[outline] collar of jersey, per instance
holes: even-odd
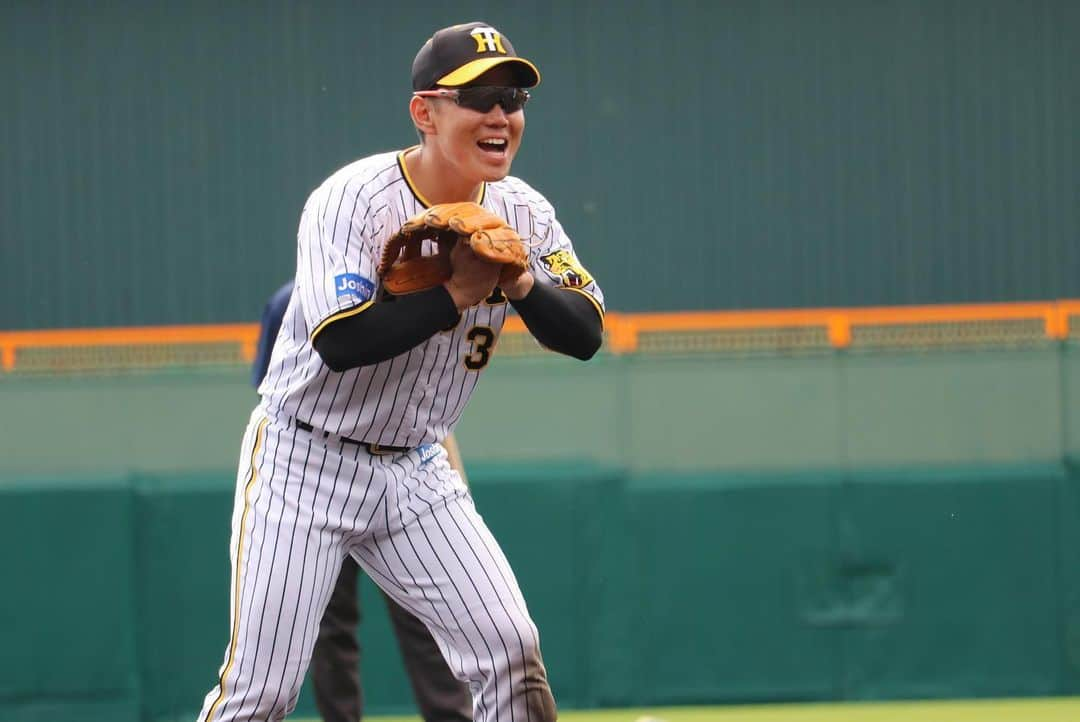
[[[405,160],[405,156],[409,151],[419,148],[419,145],[414,145],[399,152],[397,159],[400,170],[407,185],[414,196],[425,208],[430,208],[433,204],[428,201],[420,192],[410,175]],[[475,202],[482,205],[486,194],[486,182],[482,182],[478,195]]]

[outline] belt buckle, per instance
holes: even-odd
[[[379,444],[373,443],[368,443],[367,445],[369,453],[373,455],[389,455],[395,453],[395,451],[384,447]]]

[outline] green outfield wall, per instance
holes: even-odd
[[[1080,694],[1080,433],[1080,355],[1073,344],[1009,350],[814,354],[786,357],[601,357],[588,364],[552,359],[498,359],[458,429],[478,507],[506,548],[540,627],[555,693],[563,707],[735,701]],[[0,605],[7,642],[0,646],[0,720],[190,720],[214,680],[227,637],[228,531],[239,438],[254,397],[242,368],[88,378],[0,377],[4,429],[0,445],[0,577],[8,581]],[[371,713],[411,710],[410,696],[380,599],[365,581],[365,676]],[[299,711],[314,714],[307,691]]]
[[[478,507],[506,549],[540,628],[553,687],[563,707],[781,700],[879,699],[1063,694],[1080,692],[1080,578],[1075,542],[1080,538],[1080,475],[1055,467],[915,469],[870,474],[693,472],[635,474],[595,464],[474,465],[473,484]],[[8,482],[0,493],[0,539],[7,550],[2,562],[8,590],[0,601],[8,639],[0,655],[0,718],[7,720],[191,720],[215,677],[227,639],[230,476],[188,474]],[[364,679],[371,713],[408,711],[411,697],[379,596],[364,582]],[[310,694],[304,692],[298,714],[314,715]]]
[[[406,111],[411,61],[422,41],[438,27],[478,18],[493,23],[542,69],[544,81],[529,104],[526,138],[513,170],[552,199],[585,264],[604,285],[611,308],[626,311],[966,302],[1080,297],[1080,142],[1080,100],[1073,77],[1080,62],[1080,5],[1073,0],[550,0],[534,3],[320,0],[190,0],[180,5],[160,0],[7,0],[0,4],[0,140],[0,329],[253,321],[270,293],[295,271],[295,230],[306,195],[330,172],[356,158],[416,142]]]

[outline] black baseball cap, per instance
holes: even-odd
[[[516,75],[516,86],[524,88],[534,87],[540,83],[540,73],[532,62],[517,56],[508,38],[486,22],[473,22],[440,29],[421,47],[414,60],[412,68],[413,91],[429,90],[439,86],[455,87],[467,84],[491,68],[504,64],[512,65]]]

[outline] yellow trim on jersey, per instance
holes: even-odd
[[[235,653],[239,635],[241,587],[240,580],[243,558],[243,550],[246,522],[250,508],[249,503],[249,494],[257,478],[256,458],[261,448],[266,427],[270,420],[264,417],[257,428],[255,441],[250,459],[250,474],[244,490],[244,507],[241,517],[239,529],[234,581],[234,591],[232,625],[228,659],[219,679],[219,694],[211,706],[206,718],[206,722],[211,722],[218,706],[226,694],[225,681],[235,661]]]
[[[323,321],[314,329],[310,335],[310,340],[314,341],[316,335],[332,322],[358,314],[370,307],[375,302],[370,300],[360,305],[332,315]]]
[[[400,152],[398,156],[398,164],[407,185],[414,196],[425,208],[430,208],[433,204],[422,195],[409,173],[407,164],[405,161],[405,155],[410,152],[420,148],[418,144]],[[478,204],[482,204],[486,195],[486,182],[482,182],[475,201]]]
[[[584,296],[591,301],[599,314],[602,325],[602,330],[604,330],[605,322],[605,314],[603,309],[597,300],[590,294],[578,288],[575,288],[563,286],[557,286],[561,290],[570,291],[578,293]]]

